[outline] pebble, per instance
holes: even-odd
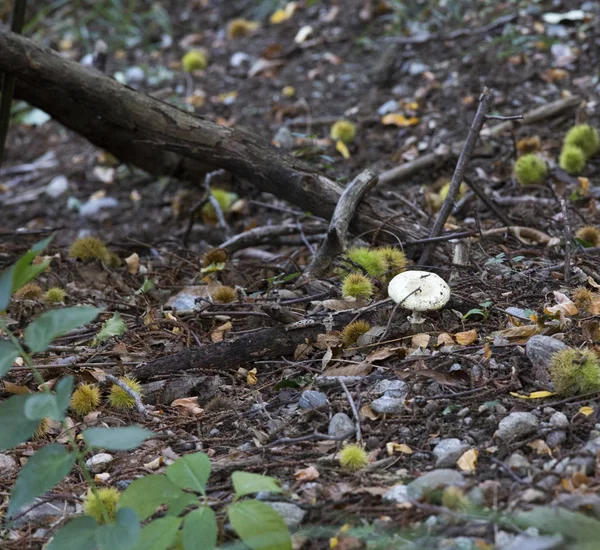
[[[550,424],[554,427],[559,429],[563,429],[569,427],[569,421],[567,417],[564,413],[560,412],[556,412],[552,414],[550,420]]]
[[[17,464],[14,458],[8,455],[4,454],[0,454],[0,471],[6,473],[14,468],[16,468]]]
[[[45,192],[48,196],[52,198],[56,198],[63,194],[68,188],[68,181],[66,177],[62,175],[60,175],[53,178],[47,186]]]
[[[86,461],[86,465],[91,472],[95,474],[100,473],[106,471],[108,466],[114,459],[113,455],[106,453],[100,453],[91,457]]]
[[[504,441],[509,441],[529,435],[536,431],[538,427],[538,419],[532,413],[526,412],[513,412],[501,420],[498,426],[497,436]]]
[[[278,512],[288,527],[289,528],[297,528],[302,522],[306,515],[306,511],[295,504],[286,502],[272,501],[267,501],[266,504]]]
[[[557,550],[564,547],[564,540],[562,536],[558,535],[538,535],[530,536],[526,534],[520,534],[516,536],[509,535],[508,533],[501,532],[503,536],[498,536],[495,542],[497,550]]]
[[[408,485],[397,485],[393,487],[382,496],[383,500],[400,504],[406,503],[410,501],[410,498],[408,494]]]
[[[22,510],[30,509],[29,511],[15,520],[14,527],[19,527],[25,524],[33,525],[52,524],[56,519],[68,517],[75,513],[75,506],[65,501],[59,500],[52,500],[39,505],[32,507],[33,504],[38,504],[41,500],[36,498],[34,502],[29,502]],[[19,516],[19,510],[15,515]]]
[[[128,68],[125,72],[125,76],[127,83],[131,85],[134,84],[139,84],[144,82],[145,78],[145,74],[142,68],[137,66],[133,66]]]
[[[288,127],[282,126],[284,127],[279,128],[275,135],[273,139],[273,143],[277,146],[284,150],[288,150],[293,149],[295,143],[295,139]]]
[[[547,385],[550,381],[548,369],[551,363],[551,358],[556,352],[569,348],[566,344],[552,337],[541,335],[535,335],[528,340],[525,349],[526,355],[532,364],[533,370],[533,374],[540,384]]]
[[[532,466],[528,460],[525,456],[518,452],[513,452],[507,461],[507,466],[512,470],[523,474],[527,473],[527,470]]]
[[[404,400],[402,399],[386,396],[385,395],[371,402],[371,409],[375,412],[379,414],[400,414],[404,412]]]
[[[322,392],[315,390],[305,390],[302,394],[298,402],[299,407],[306,410],[314,410],[323,407],[328,404],[328,400],[327,395]]]
[[[342,412],[337,413],[331,418],[328,429],[328,435],[336,437],[340,437],[344,435],[349,433],[353,434],[355,429],[354,423],[350,417],[346,414]]]
[[[377,382],[370,392],[371,393],[377,395],[383,395],[396,398],[404,398],[408,392],[408,386],[404,381],[398,380],[392,380],[384,379]]]
[[[460,473],[454,470],[448,469],[436,469],[417,478],[407,485],[407,493],[410,498],[418,500],[426,491],[448,486],[463,486],[465,482],[464,476]]]
[[[562,430],[553,430],[547,434],[546,439],[547,444],[550,448],[554,448],[560,445],[566,441],[567,437],[566,432]]]
[[[455,466],[457,461],[463,453],[469,449],[469,445],[464,443],[459,439],[454,438],[450,438],[446,439],[442,439],[432,451],[436,458],[435,468],[451,468]]]
[[[377,112],[379,116],[383,116],[390,113],[394,113],[398,111],[400,107],[399,103],[395,100],[389,100],[382,105],[378,108]]]
[[[119,203],[115,198],[111,197],[102,197],[102,198],[90,200],[80,206],[79,213],[82,217],[88,217],[93,216],[100,212],[103,209],[111,208],[115,208]]]

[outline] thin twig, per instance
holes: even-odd
[[[283,438],[279,439],[261,447],[263,449],[274,447],[279,445],[310,441],[343,441],[354,434],[355,430],[339,435],[335,436],[323,434],[316,432],[295,438]]]
[[[352,396],[343,380],[340,379],[339,382],[342,387],[350,405],[355,421],[356,437],[357,443],[362,443],[362,435],[359,416],[358,417],[358,412]]]
[[[121,380],[114,376],[109,374],[105,374],[104,380],[111,383],[116,385],[134,399],[135,403],[135,407],[137,411],[145,417],[151,416],[143,404],[140,395],[130,387]]]
[[[492,99],[492,91],[485,87],[482,92],[478,109],[469,130],[468,135],[458,160],[457,165],[450,184],[448,194],[441,208],[430,234],[430,237],[436,237],[441,234],[447,219],[451,212],[453,204],[459,191],[460,186],[463,181],[465,171],[470,158],[486,118],[485,117]],[[436,243],[428,243],[424,248],[419,261],[420,266],[427,264],[436,247]]]
[[[572,242],[572,238],[566,202],[562,196],[560,196],[559,201],[564,222],[563,228],[564,232],[565,244],[564,271],[564,279],[565,283],[568,283],[571,275],[571,262]]]

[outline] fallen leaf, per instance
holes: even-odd
[[[306,467],[308,468],[298,470],[293,474],[295,479],[300,482],[303,483],[311,481],[318,479],[320,475],[317,469],[313,466]]]
[[[328,347],[321,361],[321,366],[323,370],[326,369],[327,366],[329,362],[333,356],[333,352],[332,349]]]
[[[313,30],[312,26],[308,25],[304,25],[306,26],[301,27],[294,39],[295,44],[301,44],[306,41],[307,38],[312,34]]]
[[[232,323],[228,321],[211,332],[211,342],[215,343],[223,341],[226,332],[233,328]]]
[[[336,143],[336,149],[344,158],[345,159],[349,159],[351,155],[346,145],[343,141],[339,140]]]
[[[431,338],[429,334],[425,333],[420,333],[412,336],[412,346],[415,347],[425,348],[428,346],[430,339]]]
[[[585,416],[589,416],[594,413],[594,408],[593,408],[589,406],[584,406],[580,408],[578,412],[584,415]]]
[[[257,370],[258,369],[254,368],[249,371],[248,372],[247,376],[246,381],[248,385],[256,385],[258,381],[257,374]]]
[[[388,442],[386,445],[386,450],[389,456],[392,456],[394,453],[411,454],[414,452],[407,444],[401,444],[394,442]]]
[[[139,255],[137,253],[133,253],[125,259],[126,264],[127,266],[127,270],[130,274],[134,275],[138,272],[140,263]]]
[[[442,333],[438,335],[437,342],[437,346],[439,347],[445,345],[452,345],[455,343],[452,337],[449,333]]]
[[[458,468],[464,472],[471,473],[475,471],[479,452],[475,449],[469,449],[461,455],[457,462]]]
[[[518,340],[524,344],[528,338],[538,333],[539,329],[537,325],[525,325],[517,327],[511,327],[494,334],[508,339]]]
[[[192,416],[198,416],[203,414],[204,410],[199,406],[198,401],[198,396],[191,397],[176,399],[171,403],[171,407],[175,408],[179,412],[185,415]]]
[[[555,315],[559,312],[566,316],[573,316],[579,313],[578,309],[568,296],[558,291],[554,291],[554,297],[557,302],[555,306],[547,307],[543,308],[545,313],[551,315]]]
[[[525,395],[514,392],[510,392],[510,395],[522,399],[540,399],[556,395],[554,394],[556,393],[545,390],[538,391],[532,392],[528,395]]]
[[[461,345],[467,345],[471,344],[477,340],[478,336],[476,328],[471,330],[458,333],[455,334],[455,338],[457,343]]]
[[[364,361],[358,364],[357,364],[340,367],[330,368],[323,372],[323,376],[366,376],[373,370],[373,366],[370,362]]]
[[[527,446],[535,450],[537,454],[542,455],[546,454],[547,455],[552,456],[552,451],[548,445],[545,441],[541,439],[537,439],[527,444]]]
[[[367,418],[371,420],[376,420],[378,419],[378,415],[371,408],[368,404],[362,406],[360,410],[360,414]]]
[[[11,394],[19,395],[23,395],[31,393],[31,392],[27,386],[19,385],[12,383],[9,381],[4,381],[3,386],[4,391]]]
[[[392,113],[382,117],[381,122],[383,125],[394,125],[400,127],[406,127],[413,126],[419,123],[420,119],[416,117],[412,117],[408,118],[401,114],[396,114]]]

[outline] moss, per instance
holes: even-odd
[[[575,233],[576,238],[593,247],[597,247],[600,246],[600,229],[594,226],[586,226],[580,229]]]
[[[348,444],[343,447],[339,454],[339,462],[342,469],[351,472],[355,472],[364,468],[368,463],[368,455],[364,448],[357,444]]]
[[[558,352],[553,355],[551,360],[550,375],[556,392],[560,395],[574,395],[600,391],[600,363],[596,354],[590,350],[582,350],[566,349]]]
[[[585,167],[586,159],[584,152],[578,147],[571,145],[565,145],[562,150],[559,159],[559,166],[564,170],[571,175],[577,175],[581,173]]]
[[[361,266],[371,277],[378,277],[382,275],[386,272],[386,264],[382,256],[377,251],[364,247],[355,247],[348,250],[347,257],[355,264]]]
[[[347,346],[351,345],[356,342],[359,337],[369,331],[371,327],[369,323],[363,320],[358,320],[348,324],[343,330],[341,334],[341,339],[344,345]]]
[[[341,141],[346,144],[352,143],[356,135],[356,126],[352,122],[345,120],[339,120],[334,123],[330,130],[330,135],[333,140],[337,141]]]
[[[342,288],[342,295],[353,297],[357,299],[369,299],[373,293],[373,285],[369,278],[359,273],[351,273],[343,279]]]
[[[543,183],[546,179],[548,170],[546,162],[539,156],[535,154],[528,154],[520,157],[517,160],[514,167],[514,176],[517,182],[522,185],[538,185]]]
[[[564,144],[565,147],[570,146],[578,147],[583,153],[586,159],[594,155],[598,151],[599,145],[599,140],[598,131],[593,127],[587,124],[581,124],[572,127],[567,133],[565,137]]]
[[[209,63],[209,59],[208,54],[205,50],[198,49],[196,50],[192,50],[188,52],[182,57],[181,62],[184,71],[188,72],[192,72],[198,70],[205,70]]]

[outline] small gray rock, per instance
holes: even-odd
[[[353,434],[355,430],[355,426],[351,418],[346,414],[342,412],[337,413],[331,418],[328,429],[328,433],[330,436],[339,437],[349,433]]]
[[[0,471],[6,473],[12,469],[16,468],[17,464],[14,458],[8,455],[4,454],[0,454]]]
[[[454,470],[448,469],[437,469],[423,475],[409,483],[407,486],[407,493],[410,499],[418,499],[428,490],[433,490],[441,487],[454,486],[462,487],[465,483],[464,475]]]
[[[435,464],[436,468],[451,468],[455,466],[457,461],[463,453],[469,449],[469,445],[464,443],[459,439],[454,438],[450,438],[446,439],[442,439],[433,449],[433,453],[436,457],[436,462]]]
[[[125,72],[125,76],[127,83],[131,85],[143,83],[145,79],[145,74],[143,68],[136,66],[128,68]]]
[[[393,487],[382,496],[383,500],[400,504],[406,503],[410,501],[410,497],[408,495],[408,485],[397,485]]]
[[[400,108],[400,106],[396,100],[389,100],[382,105],[378,108],[377,113],[379,116],[383,116],[387,114],[397,112]]]
[[[284,150],[292,150],[295,144],[295,139],[291,132],[286,126],[280,128],[276,133],[273,139],[274,144]]]
[[[297,528],[302,522],[307,512],[295,504],[286,502],[272,501],[267,501],[266,504],[274,509],[282,518],[288,527],[289,528]]]
[[[586,444],[583,449],[586,451],[590,451],[592,454],[596,455],[600,450],[600,437],[596,437],[594,438],[589,440]]]
[[[562,444],[566,441],[567,436],[565,431],[561,430],[553,430],[547,434],[546,439],[547,444],[550,448],[554,448]]]
[[[68,180],[64,175],[60,175],[53,178],[47,186],[45,192],[49,196],[52,198],[56,198],[63,194],[68,188]]]
[[[549,536],[551,535],[545,536],[540,535],[536,536],[530,536],[526,534],[521,534],[509,539],[511,540],[503,541],[495,547],[499,550],[553,550],[563,548],[564,539],[561,535]]]
[[[29,507],[30,509],[27,513],[15,520],[14,526],[19,527],[25,524],[34,525],[50,525],[58,518],[63,518],[74,514],[76,510],[75,506],[65,501],[59,500],[52,500],[31,508],[31,505],[38,503],[40,499],[36,499],[35,502],[29,504],[16,514],[17,515]]]
[[[498,437],[505,441],[509,441],[532,434],[534,432],[538,429],[538,419],[532,413],[526,412],[515,412],[510,414],[501,420],[498,427]]]
[[[90,217],[95,215],[99,213],[102,209],[113,208],[117,207],[119,203],[115,198],[111,197],[103,197],[101,198],[89,200],[80,207],[79,214],[83,217]]]
[[[327,405],[328,401],[327,396],[323,393],[319,391],[313,390],[305,390],[302,394],[298,402],[299,407],[306,410],[311,410],[318,409]]]
[[[531,362],[533,367],[533,374],[535,378],[540,384],[545,386],[550,383],[550,378],[548,369],[551,364],[551,358],[556,352],[569,348],[566,344],[552,337],[540,335],[535,335],[528,340],[525,350],[527,356]]]
[[[377,382],[370,392],[371,393],[377,395],[384,395],[389,397],[400,398],[405,397],[408,392],[408,386],[403,380],[390,380],[384,379]]]
[[[552,414],[550,420],[550,424],[554,427],[560,429],[566,429],[569,425],[569,421],[567,417],[564,413],[560,412],[556,412]]]
[[[108,466],[114,459],[113,455],[106,453],[99,453],[86,460],[86,465],[92,473],[99,473],[107,471]]]
[[[506,463],[509,468],[514,471],[521,473],[526,473],[531,466],[530,462],[528,460],[525,456],[518,452],[514,452],[508,459]]]
[[[404,412],[404,400],[402,399],[386,396],[382,396],[371,403],[372,410],[379,414],[400,414]]]

